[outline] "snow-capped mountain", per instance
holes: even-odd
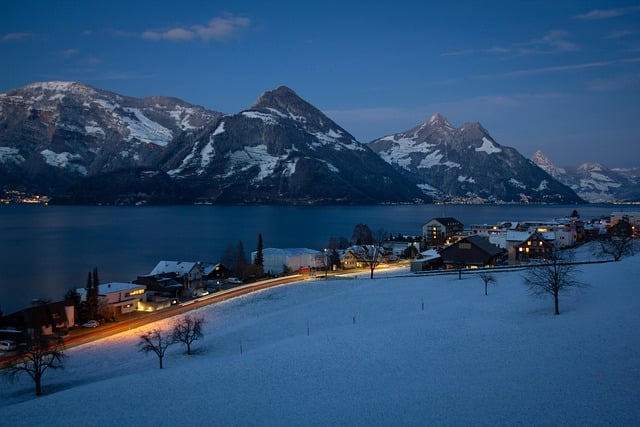
[[[188,180],[202,184],[201,199],[211,202],[281,203],[288,202],[313,203],[347,202],[352,203],[405,202],[428,199],[414,186],[368,148],[289,88],[281,87],[263,94],[252,107],[237,114],[222,116],[211,122],[202,130],[175,147],[175,151],[163,167],[175,180]]]
[[[370,142],[368,146],[399,171],[408,177],[427,193],[439,200],[448,201],[474,201],[572,203],[583,202],[571,189],[562,184],[521,155],[516,149],[499,145],[479,123],[467,123],[456,129],[445,117],[438,113],[427,121],[408,131],[383,137]]]
[[[126,97],[74,82],[45,82],[32,84],[0,95],[0,187],[7,189],[19,188],[34,193],[53,195],[56,203],[191,203],[362,203],[407,202],[428,200],[415,185],[409,182],[368,148],[285,86],[263,94],[251,108],[237,114],[227,115],[195,106],[174,98],[154,97],[139,99]]]
[[[640,178],[637,169],[620,169],[612,170],[598,163],[585,163],[576,167],[556,167],[551,160],[539,150],[532,156],[531,160],[548,173],[561,182],[570,187],[583,199],[593,203],[602,202],[625,201],[635,201],[640,200]]]
[[[53,195],[85,177],[138,168],[155,169],[164,155],[168,145],[179,135],[196,130],[222,114],[167,97],[155,97],[136,99],[101,90],[77,82],[43,82],[29,85],[0,95],[0,184],[7,186],[19,186],[29,190]]]

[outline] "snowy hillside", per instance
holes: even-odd
[[[484,297],[482,281],[475,275],[442,275],[425,277],[377,274],[376,280],[363,278],[308,282],[267,290],[199,310],[207,320],[204,340],[196,342],[199,353],[188,357],[180,346],[170,347],[163,370],[158,369],[157,358],[137,352],[137,336],[151,327],[68,350],[67,369],[46,374],[43,398],[34,398],[31,380],[1,384],[0,399],[3,426],[48,425],[55,416],[67,425],[207,426],[212,425],[493,425],[638,425],[640,419],[640,291],[636,279],[640,273],[640,255],[617,262],[581,267],[580,278],[591,287],[560,297],[561,316],[553,316],[552,300],[532,297],[522,283],[522,272],[496,273],[497,282]],[[156,325],[168,328],[169,320]]]

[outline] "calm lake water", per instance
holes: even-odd
[[[468,227],[472,224],[488,224],[506,220],[545,220],[568,215],[576,208],[583,219],[595,218],[622,210],[621,206],[603,205],[559,206],[415,205],[387,206],[329,206],[313,207],[291,206],[207,206],[107,207],[20,205],[0,206],[0,307],[5,314],[27,307],[34,298],[61,299],[69,288],[85,287],[88,272],[97,266],[102,283],[117,281],[128,282],[151,271],[159,260],[206,261],[218,262],[226,247],[242,241],[248,256],[256,248],[258,235],[262,233],[265,247],[303,247],[323,249],[331,236],[343,236],[350,239],[355,224],[365,223],[374,231],[382,229],[395,235],[399,233],[419,235],[423,223],[434,217],[454,216]]]

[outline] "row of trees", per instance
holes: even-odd
[[[13,381],[22,375],[28,375],[34,382],[36,396],[41,396],[43,392],[42,387],[43,376],[49,371],[63,369],[67,358],[63,341],[60,336],[54,337],[39,334],[27,340],[26,344],[19,347],[17,356],[3,372],[3,375]],[[205,322],[203,317],[198,317],[186,315],[174,323],[172,330],[166,333],[159,329],[155,329],[140,336],[140,340],[138,344],[140,352],[153,353],[159,358],[160,368],[163,368],[163,358],[168,347],[177,343],[185,344],[187,354],[193,354],[193,343],[204,337],[203,326]]]
[[[187,354],[189,355],[193,354],[192,349],[192,344],[204,337],[203,331],[204,317],[194,317],[190,315],[186,315],[179,321],[175,323],[172,330],[168,332],[164,332],[159,327],[140,336],[140,340],[138,344],[140,351],[146,354],[152,353],[156,355],[159,361],[159,368],[163,369],[163,360],[167,349],[172,345],[177,343],[181,343],[185,345]]]

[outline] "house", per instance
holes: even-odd
[[[459,240],[459,241],[444,248],[440,252],[443,264],[448,268],[475,268],[495,265],[505,252],[505,250],[490,243],[486,238],[479,236],[470,236]]]
[[[201,262],[200,264],[203,271],[203,281],[208,282],[215,281],[224,279],[230,276],[230,271],[227,267],[220,263],[215,263]]]
[[[138,303],[146,300],[145,292],[146,286],[139,284],[131,283],[112,282],[98,285],[98,302],[100,314],[104,317],[111,318],[138,310]],[[87,296],[87,292],[86,288],[75,289],[81,297],[81,301],[86,301]]]
[[[383,241],[382,245],[388,253],[392,254],[397,257],[404,258],[408,258],[407,254],[411,252],[415,253],[419,253],[420,247],[419,242],[411,241],[413,242],[405,241],[397,241]]]
[[[640,212],[613,212],[610,216],[610,224],[611,228],[620,222],[624,222],[628,223],[631,227],[632,238],[640,238]]]
[[[182,283],[177,282],[175,278],[151,275],[143,275],[137,277],[132,283],[146,286],[147,299],[151,296],[162,296],[176,298],[180,296],[185,287]]]
[[[524,241],[517,243],[511,247],[513,249],[509,253],[509,262],[526,262],[532,260],[541,260],[548,259],[553,254],[555,247],[551,239],[547,240],[543,234],[536,231],[534,231]]]
[[[155,276],[165,278],[170,278],[184,285],[185,289],[190,290],[203,287],[203,278],[204,272],[199,262],[169,261],[160,261],[147,276]]]
[[[3,319],[4,329],[20,331],[24,331],[27,338],[39,335],[52,335],[60,331],[74,326],[75,322],[75,309],[73,301],[61,301],[52,303],[48,303],[36,300],[33,306],[24,309],[6,316]]]
[[[325,256],[321,251],[305,248],[265,248],[262,250],[263,260],[263,272],[271,274],[282,274],[286,272],[285,270],[292,271],[298,271],[302,268],[307,268],[311,269],[324,268],[324,263],[319,261]],[[257,251],[251,252],[251,262],[255,263]]]
[[[507,233],[507,248],[509,264],[534,260],[548,259],[556,249],[555,240],[556,242],[555,233],[542,233],[535,231],[531,232],[517,231],[511,231]]]
[[[340,258],[341,269],[346,269],[361,268],[368,267],[374,261],[377,263],[393,261],[397,259],[395,255],[384,247],[380,247],[371,245],[354,245],[344,250]]]
[[[411,262],[410,267],[410,272],[416,272],[439,269],[442,265],[442,259],[439,253],[434,249],[430,249],[419,254],[419,258]]]
[[[426,222],[422,227],[422,232],[423,238],[427,247],[438,247],[451,242],[451,238],[457,234],[462,233],[463,229],[463,224],[455,218],[449,217],[442,217],[438,218],[433,218]]]

